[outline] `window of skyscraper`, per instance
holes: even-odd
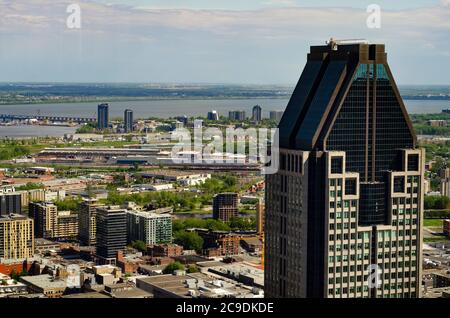
[[[331,160],[331,173],[335,174],[339,174],[343,173],[343,158],[341,157],[332,157]]]

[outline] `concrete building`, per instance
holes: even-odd
[[[26,285],[29,293],[34,294],[42,294],[48,298],[60,298],[64,293],[67,287],[66,281],[62,279],[54,278],[52,275],[44,274],[43,275],[27,276],[23,276],[20,278],[20,282]]]
[[[257,123],[261,122],[262,118],[262,110],[261,106],[257,105],[255,105],[252,109],[252,121],[256,122]]]
[[[128,133],[133,132],[134,128],[133,123],[134,123],[133,118],[133,111],[129,109],[126,109],[124,112],[124,129],[126,133]]]
[[[264,200],[259,200],[259,201],[256,206],[256,227],[257,233],[258,235],[262,235],[264,234],[265,218],[265,205],[263,201]]]
[[[191,229],[202,237],[204,241],[203,247],[205,255],[209,257],[239,255],[240,236],[235,234],[224,231],[213,231],[205,229]]]
[[[279,123],[282,117],[284,112],[282,111],[271,111],[270,110],[269,115],[270,120],[272,120],[278,123],[278,121]]]
[[[245,121],[246,119],[246,112],[244,111],[234,110],[236,111],[229,111],[229,118],[230,120],[239,121]]]
[[[54,237],[60,239],[64,238],[69,239],[77,239],[79,234],[78,219],[78,213],[71,211],[58,211],[57,214],[56,226],[55,230]]]
[[[136,279],[136,286],[141,289],[153,295],[154,298],[263,298],[264,296],[260,290],[254,289],[248,286],[242,286],[242,284],[235,284],[230,280],[217,278],[201,273],[186,274],[183,270],[172,275],[159,275]]]
[[[147,178],[152,178],[164,180],[174,182],[178,182],[185,186],[194,186],[202,183],[211,178],[211,173],[195,172],[184,171],[174,170],[170,170],[164,169],[166,170],[160,170],[150,171],[142,173],[142,177]]]
[[[33,220],[22,215],[14,214],[6,216],[0,216],[0,260],[9,259],[24,259],[33,257],[34,251],[34,227]]]
[[[22,295],[27,294],[27,287],[25,284],[15,281],[17,280],[12,279],[8,276],[1,273],[0,274],[0,297],[8,297],[14,295]]]
[[[128,242],[139,240],[144,242],[148,245],[166,243],[172,243],[172,216],[169,214],[158,214],[146,211],[127,211],[127,234]]]
[[[265,278],[265,293],[267,297],[366,298],[415,298],[421,295],[422,234],[424,151],[419,149],[412,125],[388,64],[384,46],[359,43],[341,44],[331,40],[329,46],[312,46],[307,63],[279,125],[280,145],[280,165],[277,174],[266,175]],[[368,279],[373,271],[381,276],[381,285]]]
[[[21,195],[17,193],[13,192],[14,193],[1,193],[0,196],[0,215],[7,215],[12,213],[19,214],[22,212],[21,203]]]
[[[153,257],[172,257],[179,256],[183,255],[183,247],[179,245],[175,244],[156,244],[147,247],[147,254]]]
[[[233,218],[238,216],[238,193],[220,193],[215,196],[213,200],[213,218],[227,222]]]
[[[78,219],[79,221],[79,238],[82,244],[89,246],[96,246],[96,222],[97,208],[103,206],[97,202],[99,201],[95,199],[85,199],[81,202],[80,206]]]
[[[217,111],[215,110],[211,110],[213,111],[208,112],[207,117],[208,120],[214,121],[218,121],[219,119],[219,115]]]
[[[33,219],[35,228],[34,233],[37,238],[55,238],[55,233],[57,218],[57,206],[50,202],[30,202],[28,211],[29,217]]]
[[[109,126],[109,104],[105,103],[98,105],[97,122],[97,128],[101,130],[103,129],[107,129]]]
[[[51,202],[31,202],[29,205],[29,217],[34,220],[35,234],[37,238],[56,239],[74,239],[78,237],[78,213],[71,211],[58,211],[57,206]]]
[[[97,207],[96,223],[97,225],[96,239],[97,237],[96,250],[96,254],[102,263],[108,263],[115,264],[117,252],[124,250],[127,244],[127,225],[126,210],[120,208],[116,206]]]

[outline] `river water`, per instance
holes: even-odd
[[[110,103],[110,118],[123,118],[123,111],[128,108],[134,110],[134,118],[147,118],[154,117],[165,118],[184,115],[191,116],[206,116],[207,112],[211,110],[217,110],[220,115],[227,116],[229,110],[245,110],[250,117],[252,107],[257,104],[261,106],[263,110],[263,116],[267,117],[269,112],[273,110],[284,110],[288,102],[288,99],[226,99],[181,100],[124,101]],[[57,116],[80,117],[96,117],[97,109],[97,103],[62,103],[60,104],[39,104],[5,105],[0,106],[0,114],[41,115]],[[76,129],[72,127],[48,126],[0,126],[0,137],[8,136],[13,137],[42,136],[61,136],[67,133],[73,133]],[[443,109],[450,108],[450,101],[434,100],[404,100],[409,113],[440,113]]]

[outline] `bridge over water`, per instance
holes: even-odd
[[[95,118],[78,117],[58,116],[46,116],[38,115],[36,116],[28,115],[6,114],[0,114],[0,121],[13,120],[25,120],[29,119],[46,120],[56,122],[65,122],[88,123],[95,122],[98,120]]]

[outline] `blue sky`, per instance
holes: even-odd
[[[305,63],[310,45],[322,44],[332,36],[336,38],[364,38],[374,43],[386,43],[389,63],[399,84],[437,84],[450,85],[450,0],[328,0],[128,0],[2,0],[0,4],[0,81],[111,82],[187,82],[265,84],[295,84]],[[81,4],[82,26],[79,30],[68,29],[65,24],[67,16],[66,9],[71,2]],[[366,6],[372,3],[380,5],[382,12],[380,29],[368,29]]]

